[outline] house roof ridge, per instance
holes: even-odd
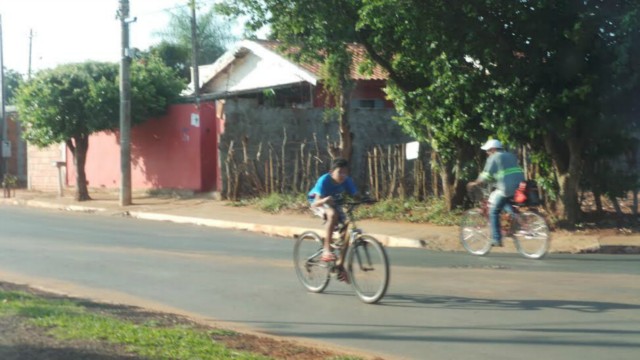
[[[279,84],[298,82],[306,82],[315,86],[322,78],[322,63],[318,61],[297,59],[292,56],[296,51],[296,46],[287,45],[281,41],[262,39],[243,39],[235,44],[213,63],[199,66],[199,89],[205,89],[225,75],[234,64],[242,64],[246,56],[250,54],[260,59],[262,64],[271,64],[276,73],[270,71],[263,75],[270,78],[271,86]],[[351,79],[358,81],[363,80],[387,80],[389,75],[379,66],[375,64],[368,74],[363,74],[359,71],[360,65],[369,60],[367,52],[363,45],[356,43],[348,43],[347,46],[353,57],[351,68]],[[183,93],[184,97],[194,93],[193,77],[191,83]],[[287,74],[279,80],[275,78],[280,74]],[[240,84],[240,89],[247,84]]]
[[[388,80],[388,73],[378,65],[374,65],[371,75],[367,75],[359,73],[359,68],[361,64],[368,60],[368,55],[364,45],[356,42],[346,43],[350,52],[352,53],[353,61],[351,68],[351,78],[354,80]],[[321,63],[298,62],[288,57],[286,51],[284,53],[280,48],[281,45],[286,47],[285,43],[277,40],[257,39],[248,39],[248,40],[260,45],[273,52],[274,52],[311,72],[318,77],[321,77]],[[295,46],[288,46],[287,50],[295,51]]]

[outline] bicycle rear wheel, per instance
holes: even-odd
[[[513,235],[518,252],[526,258],[539,259],[545,256],[549,248],[550,242],[550,231],[544,218],[540,215],[534,212],[528,211],[524,211],[518,215],[518,219],[516,223]]]
[[[350,246],[347,258],[347,270],[353,287],[356,293],[363,302],[371,304],[378,302],[385,295],[389,282],[390,272],[387,254],[383,246],[373,237],[366,235],[362,235]]]
[[[329,283],[330,277],[330,264],[321,261],[323,249],[323,242],[321,237],[314,232],[309,231],[298,236],[294,245],[293,257],[295,270],[298,278],[301,282],[309,291],[319,293],[323,291]]]
[[[468,210],[463,213],[460,228],[460,241],[463,247],[471,254],[481,256],[487,254],[491,249],[491,239],[489,226],[487,217],[482,214],[481,210],[476,208]]]

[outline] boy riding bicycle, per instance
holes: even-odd
[[[315,185],[308,194],[308,198],[312,211],[317,215],[326,219],[326,227],[325,236],[323,240],[323,252],[321,260],[327,262],[336,261],[336,265],[339,270],[338,279],[342,281],[348,282],[347,274],[343,267],[344,257],[346,250],[347,243],[346,241],[338,259],[332,251],[330,245],[333,232],[340,221],[340,217],[344,215],[338,203],[336,205],[336,199],[346,192],[353,196],[357,193],[357,189],[353,181],[348,175],[348,161],[341,158],[337,158],[332,161],[331,167],[329,172],[319,177]]]

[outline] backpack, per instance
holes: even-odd
[[[540,205],[540,201],[538,189],[537,184],[534,180],[527,180],[521,182],[516,190],[514,194],[514,202],[519,205],[534,206]]]

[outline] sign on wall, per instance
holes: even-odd
[[[199,114],[196,113],[192,113],[191,116],[191,125],[195,127],[199,127],[200,125],[200,118]]]

